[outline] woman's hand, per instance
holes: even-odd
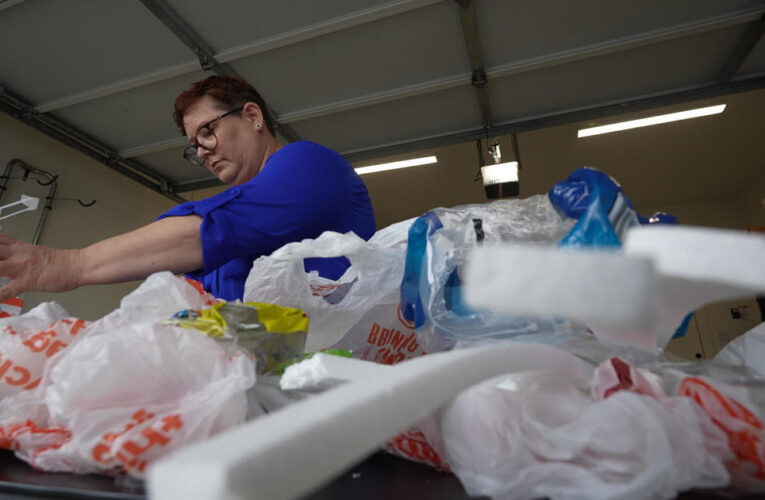
[[[28,291],[40,291],[59,292],[73,289],[79,287],[80,261],[80,250],[64,250],[35,245],[15,239],[6,235],[0,234],[0,276],[10,278],[11,282],[4,287],[0,289],[0,302]]]

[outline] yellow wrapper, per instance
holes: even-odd
[[[252,302],[245,303],[237,302],[222,302],[203,310],[185,310],[178,313],[167,323],[196,330],[223,343],[236,345],[252,354],[256,360],[258,373],[270,373],[281,363],[289,360],[303,352],[309,324],[309,319],[302,310],[273,304]]]

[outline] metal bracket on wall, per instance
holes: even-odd
[[[109,148],[71,126],[46,114],[34,111],[33,106],[11,93],[8,89],[0,87],[0,111],[31,126],[41,132],[65,144],[98,161],[125,176],[179,203],[188,201],[176,194],[172,184],[165,178],[148,167],[130,159],[123,158]],[[162,190],[163,182],[167,190]]]
[[[46,171],[32,167],[20,159],[12,159],[7,165],[0,179],[0,200],[7,190],[7,184],[10,179],[19,179],[23,181],[30,180],[30,173],[31,174],[38,177],[31,177],[39,186],[49,186],[48,194],[45,198],[46,201],[35,232],[32,243],[38,244],[48,211],[52,210],[52,203],[54,200],[59,201],[75,201],[85,208],[93,206],[97,200],[85,201],[75,198],[67,198],[55,197],[58,176]],[[21,177],[13,177],[12,174],[15,168],[23,169],[23,173]],[[39,176],[48,180],[39,180]]]
[[[236,71],[228,64],[219,62],[214,58],[215,51],[188,23],[177,11],[164,0],[140,0],[142,4],[185,44],[195,55],[199,59],[201,70],[212,71],[220,75],[237,75]],[[288,142],[295,142],[301,140],[300,136],[289,126],[281,123],[277,120],[277,114],[268,106],[268,111],[272,118],[275,132],[280,135]]]
[[[22,169],[24,173],[21,179],[28,180],[30,173],[48,180],[44,181],[34,178],[41,186],[49,186],[46,202],[39,219],[32,243],[38,244],[47,214],[51,210],[54,197],[57,187],[57,177],[50,173],[30,166],[19,159],[12,159],[6,166],[0,179],[0,199],[6,190],[8,182],[14,169],[18,168]]]

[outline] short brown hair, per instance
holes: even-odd
[[[274,134],[273,121],[268,111],[266,103],[254,87],[241,77],[232,75],[213,75],[203,80],[193,83],[190,88],[180,94],[175,101],[173,118],[182,135],[186,135],[183,125],[183,118],[188,109],[204,96],[208,95],[223,105],[224,108],[233,109],[244,105],[248,102],[254,102],[260,107],[266,127],[270,133]]]

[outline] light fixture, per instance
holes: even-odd
[[[726,106],[726,104],[713,106],[666,114],[600,126],[578,130],[578,136],[579,138],[636,128],[682,120],[722,113]]]
[[[489,143],[487,136],[488,147],[490,156],[493,160],[495,164],[483,165],[483,156],[481,150],[480,140],[477,142],[478,148],[480,171],[480,178],[482,179],[487,198],[492,199],[500,199],[506,196],[515,196],[519,194],[519,161],[506,162],[502,163],[502,157],[499,140],[497,137]],[[516,146],[516,157],[519,158],[519,151]]]
[[[375,165],[356,168],[355,171],[360,175],[370,173],[416,166],[431,164],[437,163],[437,156],[428,156],[426,157],[417,158],[406,160],[386,163]]]
[[[492,199],[501,198],[504,196],[513,196],[519,194],[518,161],[514,161],[483,166],[480,168],[485,190],[488,198]]]

